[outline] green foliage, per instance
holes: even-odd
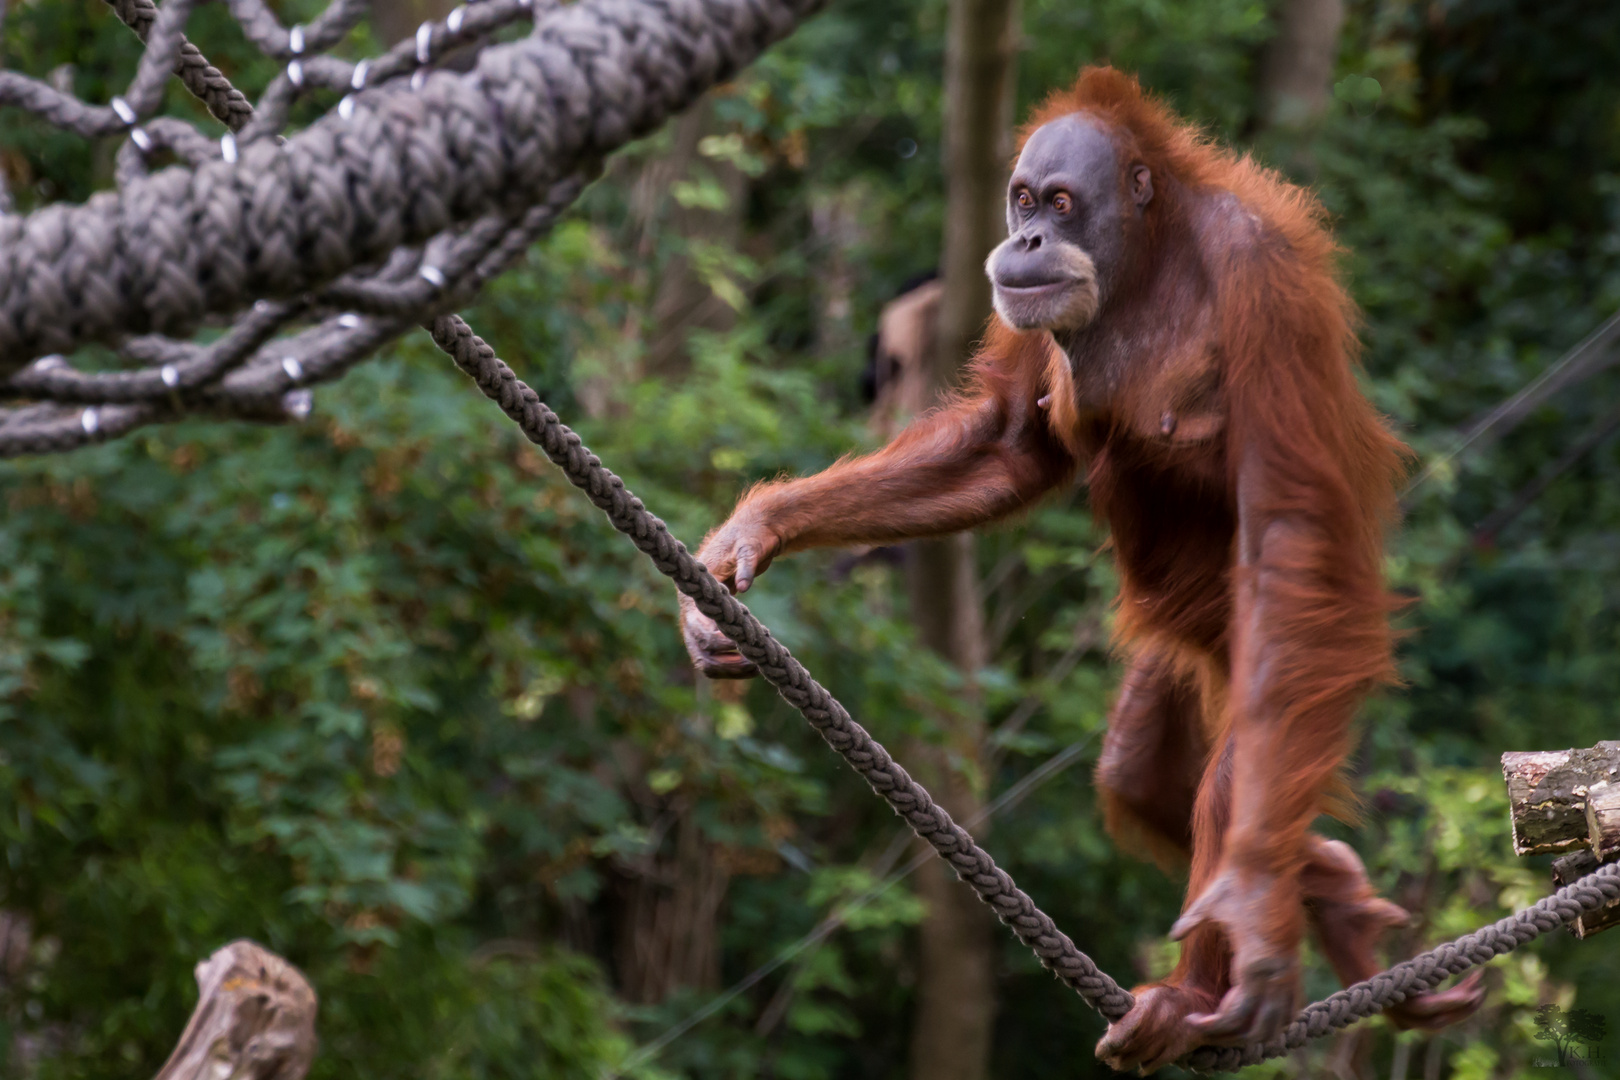
[[[0,467],[0,911],[26,923],[26,955],[0,969],[0,1035],[26,1076],[140,1078],[159,1065],[193,1004],[192,964],[231,938],[251,935],[300,965],[321,993],[319,1077],[899,1076],[904,1070],[920,900],[888,875],[897,822],[766,689],[695,686],[674,630],[671,589],[424,341],[414,337],[317,396],[316,419],[288,430],[188,424],[73,456]],[[621,153],[575,214],[481,300],[469,319],[673,528],[694,543],[752,480],[818,468],[871,439],[859,394],[863,337],[900,283],[933,265],[941,222],[942,1],[836,5],[720,92],[695,155],[657,191],[637,188],[645,165],[674,159],[667,130]],[[1254,151],[1318,191],[1347,249],[1344,268],[1365,311],[1366,388],[1427,460],[1449,450],[1456,427],[1513,392],[1620,304],[1620,155],[1614,13],[1588,5],[1351,3],[1329,115],[1308,132],[1262,136]],[[1611,738],[1620,680],[1620,463],[1610,442],[1561,477],[1486,551],[1470,531],[1612,406],[1620,377],[1608,373],[1556,398],[1500,443],[1447,461],[1413,497],[1390,571],[1411,596],[1401,689],[1370,705],[1356,771],[1367,814],[1350,837],[1383,887],[1417,916],[1391,948],[1411,952],[1532,901],[1545,889],[1545,866],[1510,855],[1497,754]],[[1118,674],[1107,652],[1116,578],[1102,532],[1074,491],[980,542],[993,661],[981,677],[995,730],[984,786],[992,797],[1068,746],[1082,757],[994,820],[989,846],[1069,934],[1123,981],[1164,971],[1181,885],[1111,845],[1086,780]],[[1265,5],[1246,0],[1028,1],[1019,76],[1023,106],[1070,80],[1079,64],[1112,58],[1221,138],[1239,140],[1253,120],[1255,55],[1272,31]],[[747,601],[886,744],[939,738],[926,719],[958,707],[959,677],[915,644],[892,564],[827,554],[782,561]],[[1417,1051],[1456,1078],[1521,1076],[1535,1062],[1538,1006],[1620,1017],[1612,940],[1552,940],[1494,962],[1488,1011],[1434,1041],[1371,1024],[1363,1055],[1379,1071]],[[1008,938],[999,977],[998,1075],[1102,1075],[1087,1052],[1101,1024]],[[102,98],[134,69],[135,43],[101,6],[42,0],[10,13],[6,63]],[[0,112],[0,160],[24,208],[106,184],[112,144],[86,145]],[[660,281],[685,265],[726,315],[679,330],[689,349],[678,365],[648,365]],[[261,87],[272,71],[205,5],[191,35],[244,87]],[[676,989],[648,990],[636,951],[712,933],[712,966],[689,965]],[[676,932],[637,937],[704,895],[719,906]],[[1331,1043],[1255,1075],[1322,1075]],[[714,1002],[716,1012],[649,1056],[636,1051]],[[734,231],[682,232],[680,214],[734,222]],[[769,973],[730,999],[715,994],[767,965]],[[171,111],[200,115],[176,88]],[[1318,963],[1309,989],[1334,988]]]

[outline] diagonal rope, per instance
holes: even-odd
[[[1473,446],[1485,447],[1508,432],[1541,403],[1558,391],[1595,373],[1613,362],[1606,352],[1620,337],[1620,312],[1616,312],[1562,356],[1509,397],[1465,429],[1450,448],[1429,462],[1422,471],[1409,482],[1399,495],[1403,503],[1420,487],[1452,461]]]
[[[760,673],[955,871],[1047,968],[1111,1023],[1125,1016],[1134,998],[1074,945],[973,839],[888,754],[731,593],[708,572],[667,529],[497,355],[459,316],[445,315],[426,325],[435,342],[601,511],[734,642]],[[1239,1047],[1202,1047],[1182,1061],[1197,1071],[1230,1070],[1277,1056],[1417,994],[1610,903],[1620,902],[1620,863],[1610,863],[1516,914],[1435,948],[1305,1008],[1276,1040]]]
[[[1133,998],[1074,945],[952,817],[887,753],[730,592],[709,573],[582,443],[539,398],[457,315],[438,318],[428,326],[434,340],[566,475],[667,576],[732,638],[765,678],[923,839],[930,844],[1038,957],[1043,964],[1109,1020],[1117,1020],[1130,1010]]]
[[[178,51],[174,61],[174,71],[186,88],[205,105],[211,115],[234,132],[245,125],[252,114],[252,108],[245,96],[232,85],[226,76],[211,64],[196,46],[180,34],[178,41]],[[104,0],[145,43],[157,18],[157,10],[152,0]]]

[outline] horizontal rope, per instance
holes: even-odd
[[[1571,924],[1576,918],[1620,900],[1620,863],[1610,863],[1548,896],[1532,906],[1412,958],[1305,1008],[1277,1039],[1240,1048],[1202,1047],[1181,1062],[1198,1071],[1229,1071],[1272,1058],[1431,989],[1450,978],[1507,953],[1549,931]]]

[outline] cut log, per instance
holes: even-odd
[[[1606,817],[1588,820],[1588,793],[1600,784],[1620,789],[1620,741],[1605,741],[1589,749],[1548,752],[1515,752],[1502,755],[1502,765],[1510,796],[1514,847],[1517,854],[1564,854],[1583,849],[1593,849],[1608,843],[1610,852],[1620,846],[1620,807],[1601,811]]]
[[[316,1050],[315,1021],[318,1000],[309,983],[293,965],[251,941],[239,940],[221,948],[194,969],[201,996],[177,1046],[155,1080],[304,1080]]]
[[[1620,776],[1612,781],[1602,781],[1589,787],[1586,802],[1586,820],[1593,852],[1601,861],[1620,853]]]
[[[1514,847],[1517,854],[1562,854],[1552,865],[1554,882],[1560,887],[1574,882],[1604,864],[1620,858],[1620,741],[1605,741],[1589,749],[1546,752],[1517,752],[1503,754],[1502,765],[1509,792]],[[1620,923],[1620,900],[1577,919],[1569,928],[1580,939]]]

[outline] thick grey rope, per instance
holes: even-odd
[[[472,42],[508,24],[554,8],[557,0],[481,0],[473,6],[461,6],[443,21],[422,23],[415,36],[401,41],[381,56],[352,63],[337,58],[310,54],[307,40],[304,52],[292,54],[293,32],[282,28],[268,9],[257,3],[242,4],[239,0],[237,14],[252,21],[251,27],[244,25],[272,54],[288,60],[287,67],[269,84],[261,98],[254,121],[239,131],[244,144],[278,132],[285,126],[290,108],[304,88],[316,86],[338,91],[356,91],[380,85],[405,73],[425,78],[424,68],[458,45]],[[344,119],[355,104],[351,93],[339,104],[338,115]]]
[[[129,339],[119,350],[126,358],[148,365],[145,370],[85,373],[50,355],[0,385],[0,396],[46,398],[62,405],[79,401],[90,408],[32,407],[0,414],[0,456],[65,451],[120,436],[148,423],[172,421],[190,413],[268,421],[304,418],[312,402],[303,387],[338,376],[424,316],[462,306],[545,232],[601,166],[589,159],[577,174],[551,186],[542,202],[519,217],[490,213],[471,225],[437,235],[423,249],[398,248],[372,277],[354,270],[318,294],[283,302],[259,301],[223,339],[206,348],[156,335]],[[308,69],[331,67],[345,87],[386,80],[431,61],[446,50],[531,14],[536,0],[484,0],[474,8],[460,8],[441,23],[425,23],[414,38],[367,65],[309,55],[309,48],[331,44],[364,7],[355,0],[340,0],[305,30],[283,31],[263,5],[244,7],[244,16],[259,21],[253,35],[289,55],[306,57]],[[216,146],[184,123],[159,117],[143,125],[153,145],[174,147],[195,163],[215,158]],[[310,308],[349,308],[310,332],[277,341],[248,370],[218,381],[242,365],[283,326]],[[167,5],[156,33],[170,44],[179,41],[189,3]],[[141,8],[108,0],[135,31],[153,31],[151,18],[141,25]],[[132,86],[124,103],[134,114],[154,101],[149,79],[145,92]],[[155,42],[141,65],[141,72],[164,72],[166,63]],[[120,151],[120,165],[144,171],[140,152],[128,141]],[[253,118],[253,107],[244,103],[243,116]],[[356,311],[391,318],[363,319]]]
[[[427,324],[433,339],[606,516],[616,529],[628,536],[755,664],[762,675],[955,871],[1042,962],[1112,1024],[1129,1012],[1134,999],[1071,942],[993,860],[931,798],[765,628],[582,443],[579,439],[459,316],[446,315]],[[1306,1008],[1276,1041],[1239,1048],[1203,1047],[1182,1062],[1198,1071],[1229,1070],[1271,1058],[1388,1007],[1620,898],[1620,864],[1609,864],[1523,911],[1407,961]]]
[[[431,73],[416,91],[396,81],[357,92],[349,104],[280,145],[264,138],[242,148],[238,160],[164,169],[75,207],[51,206],[22,217],[0,217],[0,377],[37,357],[128,334],[189,335],[205,315],[236,311],[254,299],[287,299],[319,288],[351,269],[493,211],[521,212],[579,166],[652,129],[785,35],[821,0],[588,0],[551,11],[524,40],[486,48],[471,73]],[[112,111],[59,95],[62,109],[91,113],[86,125],[102,133],[118,126]]]
[[[37,407],[11,414],[0,426],[0,457],[63,451],[120,437],[148,424],[172,421],[188,413],[269,422],[303,418],[311,408],[307,387],[336,378],[415,325],[423,311],[446,311],[465,304],[548,230],[600,168],[589,161],[579,174],[555,185],[545,201],[515,221],[488,221],[444,242],[440,285],[423,278],[419,259],[406,278],[394,282],[362,281],[335,300],[360,300],[364,316],[349,312],[333,316],[263,352],[251,365],[240,366],[306,304],[261,301],[224,336],[208,347],[185,346],[163,339],[137,339],[124,349],[126,355],[142,354],[162,366],[129,372],[85,373],[44,360],[19,373],[4,390],[15,394],[91,403],[88,409]]]

